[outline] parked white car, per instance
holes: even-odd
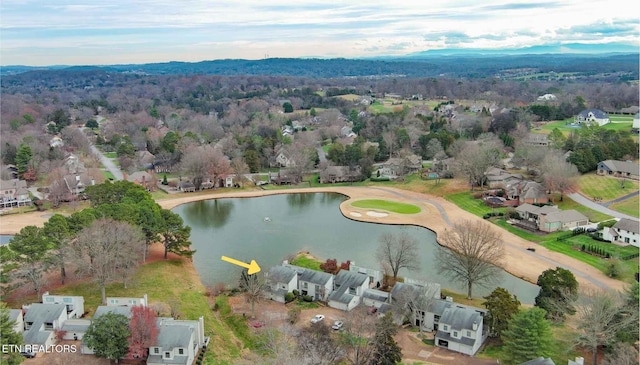
[[[343,321],[339,321],[339,319],[337,322],[336,320],[332,326],[332,329],[337,330],[339,330],[343,328]]]
[[[311,323],[317,323],[323,321],[325,317],[324,315],[319,314],[317,315],[316,315],[311,319]]]

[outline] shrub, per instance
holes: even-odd
[[[623,267],[620,261],[616,259],[612,259],[607,262],[605,269],[606,276],[607,275],[612,278],[617,278],[621,276],[622,275]]]
[[[290,308],[287,315],[287,320],[288,320],[290,324],[295,324],[299,319],[301,311],[300,307],[294,306]]]
[[[313,298],[311,296],[307,295],[306,295],[302,297],[303,301],[308,302],[312,302],[313,300]]]
[[[287,292],[289,293],[286,293],[284,299],[285,299],[285,303],[288,303],[294,300],[295,299],[295,295],[291,292]]]
[[[292,292],[295,297],[298,297],[299,295],[299,291],[296,289],[295,288]]]

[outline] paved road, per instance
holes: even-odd
[[[594,202],[590,199],[578,193],[569,193],[568,197],[580,204],[589,208],[608,215],[618,218],[627,218],[638,222],[638,218],[619,212],[610,209],[600,204]]]
[[[326,155],[322,147],[317,147],[316,149],[317,151],[320,163],[326,162],[327,160]]]
[[[115,180],[123,180],[123,175],[121,170],[116,166],[112,160],[108,158],[98,149],[93,145],[91,145],[91,152],[98,156],[101,162],[105,167],[109,171],[114,175]]]

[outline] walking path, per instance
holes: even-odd
[[[636,221],[640,220],[638,218],[619,212],[615,211],[595,202],[578,193],[569,193],[568,197],[580,204],[594,210],[599,212],[605,214],[618,218],[626,218]]]

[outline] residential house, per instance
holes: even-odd
[[[410,316],[408,319],[412,325],[420,328],[425,331],[434,331],[437,327],[438,320],[444,308],[438,309],[443,306],[436,306],[435,304],[441,301],[448,305],[450,302],[441,300],[441,286],[437,283],[419,281],[408,279],[404,283],[400,282],[395,283],[390,293],[388,302],[391,306],[400,305],[412,307]],[[395,318],[397,324],[402,324],[406,318]]]
[[[192,365],[199,351],[208,345],[209,339],[204,334],[204,319],[201,315],[198,320],[176,320],[172,318],[158,318],[157,322],[159,330],[156,343],[149,348],[149,355],[146,361],[146,365],[163,365],[167,364],[178,365]]]
[[[301,177],[296,176],[289,171],[285,169],[280,169],[278,173],[269,173],[269,181],[274,184],[279,185],[288,185],[297,183],[301,181]]]
[[[178,190],[182,192],[195,192],[196,189],[195,186],[192,182],[188,181],[182,181],[178,183]]]
[[[268,294],[270,299],[281,303],[285,303],[285,297],[287,293],[289,293],[298,288],[298,272],[292,268],[285,266],[273,266],[265,275],[266,286],[268,289]]]
[[[155,158],[155,156],[151,153],[145,149],[140,151],[136,152],[136,156],[138,164],[142,166],[143,168],[148,169],[152,169],[154,164]]]
[[[12,164],[8,164],[4,166],[6,167],[6,169],[5,171],[7,172],[10,179],[17,179],[18,177],[18,170],[16,166]]]
[[[353,132],[351,127],[349,126],[343,126],[341,129],[341,137],[346,138],[358,137],[357,136],[357,134]]]
[[[79,174],[69,174],[64,176],[63,180],[68,192],[73,196],[77,196],[85,192],[85,187],[95,185],[95,181],[92,177],[85,173],[81,173]]]
[[[280,148],[277,153],[276,155],[275,162],[275,166],[280,167],[291,167],[295,166],[295,162],[294,160],[285,148]]]
[[[504,188],[509,185],[517,183],[523,180],[522,174],[514,174],[502,169],[491,167],[485,173],[486,184],[490,188]]]
[[[324,184],[333,183],[350,182],[359,181],[361,176],[360,167],[356,167],[353,171],[349,166],[328,166],[319,173],[319,179],[320,183]]]
[[[518,200],[520,204],[545,204],[549,202],[549,197],[547,193],[547,189],[541,184],[537,182],[528,180],[518,181],[513,180],[512,182],[507,183],[506,188],[507,197],[512,200]]]
[[[640,179],[640,166],[636,163],[630,161],[610,160],[606,160],[598,163],[597,168],[597,175],[603,175],[628,178],[636,180]]]
[[[98,306],[94,314],[92,319],[96,319],[105,314],[110,313],[119,314],[124,316],[130,319],[132,316],[132,307],[123,305],[107,305],[105,306]],[[89,355],[94,354],[94,350],[89,347],[87,343],[83,340],[81,346],[81,353]],[[81,333],[78,337],[79,339],[83,338],[84,333],[79,332],[81,331],[78,328],[76,334]]]
[[[557,96],[556,96],[553,94],[545,94],[537,97],[537,101],[553,101],[557,100]]]
[[[65,157],[64,161],[64,165],[68,173],[73,175],[82,173],[86,172],[86,170],[83,163],[80,161],[79,157],[73,154],[69,154]]]
[[[381,176],[387,176],[393,179],[402,176],[414,173],[418,171],[422,168],[422,161],[420,157],[414,154],[410,154],[406,156],[399,158],[391,158],[384,162],[380,171]]]
[[[379,270],[373,269],[357,266],[355,262],[349,262],[349,271],[361,273],[367,275],[369,278],[369,286],[379,287],[383,281],[384,277],[384,273]]]
[[[51,148],[56,148],[65,146],[64,145],[64,143],[61,137],[59,136],[56,136],[52,137],[49,143]]]
[[[50,295],[48,291],[42,295],[42,302],[46,304],[65,304],[67,311],[67,318],[81,318],[84,314],[84,298],[81,296],[53,295]]]
[[[147,191],[153,192],[158,190],[158,182],[156,177],[150,169],[149,171],[137,171],[129,175],[125,176],[127,181],[135,182],[135,184],[143,186]]]
[[[293,136],[294,130],[292,126],[286,125],[282,127],[282,136]]]
[[[11,180],[0,180],[0,208],[4,208],[16,206],[24,206],[31,205],[32,201],[27,190],[27,183],[25,180],[13,179]]]
[[[602,234],[602,238],[609,241],[627,244],[640,247],[640,222],[626,218],[621,218],[616,224],[609,228],[604,228]]]
[[[523,141],[525,145],[534,146],[542,146],[544,147],[549,146],[550,143],[547,134],[531,133],[530,133]]]
[[[375,308],[379,311],[383,306],[388,305],[389,299],[389,293],[387,292],[375,289],[368,289],[363,292],[362,298],[362,303],[367,306],[371,308]]]
[[[64,340],[82,340],[88,329],[90,327],[91,321],[90,319],[69,319],[64,322],[61,328],[64,334],[63,337]]]
[[[596,124],[600,126],[610,123],[609,115],[605,112],[598,109],[585,109],[578,114],[574,118],[574,123],[580,124],[585,123],[592,124]]]
[[[539,216],[543,214],[547,214],[558,210],[557,206],[543,205],[545,206],[537,206],[527,203],[518,206],[515,210],[519,214],[521,219],[533,222],[537,224],[539,220]]]
[[[445,309],[440,318],[438,328],[434,341],[437,346],[446,348],[450,350],[466,354],[473,357],[489,334],[485,330],[483,320],[487,310],[459,305],[455,305]]]
[[[304,296],[309,296],[314,300],[327,301],[333,289],[334,283],[334,275],[289,264],[285,259],[282,265],[296,271],[297,275],[297,288],[300,294]]]
[[[572,230],[572,229],[588,225],[589,223],[588,217],[575,210],[559,210],[546,214],[541,214],[539,222],[539,230],[546,232],[553,232],[561,230]]]
[[[328,306],[346,311],[349,311],[356,307],[361,301],[361,297],[368,288],[369,278],[367,275],[350,271],[343,270],[339,271],[334,280],[334,291],[330,294]]]
[[[24,314],[22,309],[9,309],[9,321],[14,323],[13,330],[16,333],[20,334],[24,332]]]
[[[106,300],[107,306],[134,306],[139,305],[147,307],[148,303],[148,298],[146,293],[142,298],[131,297],[107,297]]]
[[[292,121],[292,127],[294,131],[300,131],[307,127],[304,124],[297,120],[293,120],[295,121]]]
[[[27,307],[22,308],[27,310],[24,319],[24,330],[22,334],[25,345],[49,346],[54,344],[55,336],[53,331],[61,329],[64,323],[68,318],[66,305],[60,304],[33,303]]]

